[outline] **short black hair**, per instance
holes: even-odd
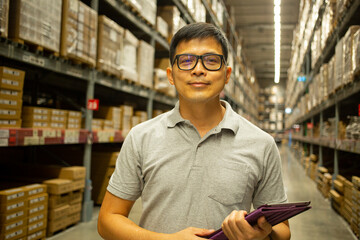
[[[181,41],[186,41],[194,39],[203,39],[207,38],[212,37],[221,45],[225,61],[227,63],[228,53],[228,43],[227,39],[217,26],[212,25],[214,24],[200,22],[198,23],[192,23],[185,26],[180,29],[173,37],[170,44],[170,49],[169,54],[170,64],[172,64],[175,56],[176,48]]]

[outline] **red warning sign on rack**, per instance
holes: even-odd
[[[99,108],[99,99],[89,99],[87,105],[87,109],[92,110],[98,110]]]

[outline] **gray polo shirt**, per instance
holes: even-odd
[[[226,108],[223,120],[213,129],[201,138],[194,126],[189,121],[182,118],[179,111],[179,103],[172,110],[157,117],[134,127],[126,137],[117,160],[115,171],[110,180],[107,190],[119,198],[130,200],[135,200],[141,196],[143,205],[143,212],[140,222],[140,226],[153,231],[167,233],[173,233],[190,226],[211,229],[218,229],[225,217],[234,210],[250,210],[252,202],[254,208],[267,203],[281,203],[287,201],[282,179],[280,156],[276,145],[272,137],[233,111],[227,102],[221,101]]]

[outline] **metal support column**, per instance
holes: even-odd
[[[340,111],[339,107],[339,103],[337,101],[335,104],[335,138],[336,143],[335,141],[334,156],[334,170],[333,179],[336,179],[336,177],[339,173],[339,169],[338,154],[339,154],[337,148],[337,144],[336,144],[338,137],[338,131],[339,115],[339,111]]]
[[[82,221],[87,222],[91,220],[93,211],[93,206],[94,204],[91,198],[92,182],[90,178],[91,168],[91,153],[92,149],[91,128],[91,124],[93,116],[93,111],[86,108],[85,115],[85,128],[89,131],[89,135],[86,144],[85,142],[84,152],[83,165],[86,169],[85,187],[84,194],[84,199],[82,211]],[[90,77],[87,88],[86,102],[85,105],[87,106],[88,99],[94,99],[94,92],[95,82],[97,75],[97,73],[95,69],[90,72]]]
[[[323,154],[322,147],[323,146],[319,145],[319,166],[323,166]],[[323,111],[321,111],[320,114],[320,138],[322,137],[323,133]]]
[[[155,91],[151,90],[149,96],[147,106],[147,111],[148,119],[151,119],[152,118],[153,110],[153,103],[155,95]],[[156,45],[155,38],[152,37],[150,41],[150,45],[155,48],[155,43]],[[155,65],[155,62],[154,63]]]
[[[310,134],[307,135],[310,136],[311,139],[313,139],[313,133],[314,119],[315,118],[311,117],[311,125]],[[313,154],[313,145],[314,144],[310,143],[310,155]]]

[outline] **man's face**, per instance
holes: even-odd
[[[199,59],[194,69],[190,70],[182,70],[178,68],[177,59],[171,68],[168,68],[167,72],[170,84],[175,85],[179,95],[179,100],[194,103],[205,103],[209,101],[219,99],[219,95],[226,83],[228,83],[231,73],[231,68],[226,66],[223,62],[221,69],[214,71],[210,71],[203,67],[201,59]],[[221,45],[213,37],[203,39],[195,39],[187,41],[183,41],[179,43],[176,49],[175,55],[184,54],[190,54],[201,55],[210,53],[223,55]]]

